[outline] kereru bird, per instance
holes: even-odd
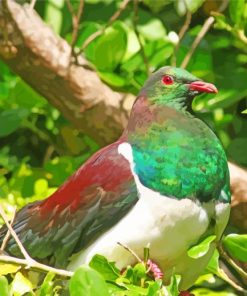
[[[70,177],[58,190],[45,200],[29,204],[17,213],[13,227],[29,254],[37,260],[49,259],[56,266],[74,270],[83,263],[88,263],[95,254],[102,254],[110,260],[116,262],[117,267],[122,268],[135,263],[135,258],[117,243],[119,242],[127,246],[142,258],[144,248],[149,244],[151,258],[164,270],[164,282],[167,283],[173,273],[181,275],[180,289],[184,290],[190,287],[206,266],[214,251],[215,243],[211,244],[207,254],[195,260],[187,255],[187,250],[209,234],[215,234],[219,240],[228,220],[230,208],[229,174],[226,156],[220,142],[209,126],[195,116],[191,107],[193,97],[202,93],[217,93],[216,87],[212,84],[204,82],[182,69],[171,67],[163,67],[150,76],[141,90],[133,106],[128,124],[121,137],[115,142],[97,152]],[[6,252],[19,257],[20,252],[12,237],[7,244]],[[2,240],[6,232],[6,228],[2,228],[0,236]]]

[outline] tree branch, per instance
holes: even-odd
[[[124,103],[124,96],[112,90],[107,86],[101,82],[97,74],[87,68],[87,63],[80,55],[80,63],[86,66],[70,65],[70,60],[71,48],[67,42],[58,36],[56,36],[48,26],[44,24],[37,13],[26,5],[22,6],[11,0],[4,0],[8,4],[4,6],[4,1],[0,2],[0,58],[15,72],[38,92],[42,95],[79,129],[86,134],[88,134],[100,145],[114,141],[121,133],[124,126],[126,125],[128,117],[128,110],[123,109]]]
[[[26,267],[27,269],[36,270],[43,272],[47,272],[45,273],[51,272],[64,277],[71,277],[73,276],[73,272],[65,270],[54,268],[50,266],[43,264],[40,263],[32,259],[31,264],[30,261],[26,259],[22,259],[10,256],[4,255],[0,255],[0,262],[3,262],[17,264]]]

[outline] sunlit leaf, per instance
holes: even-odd
[[[94,59],[94,63],[98,69],[103,71],[112,70],[118,65],[124,56],[127,46],[127,35],[123,26],[120,22],[116,22],[113,26],[106,31],[101,37],[97,43],[95,48]]]
[[[199,244],[192,247],[187,251],[188,256],[190,256],[192,258],[199,258],[205,255],[208,251],[210,247],[210,245],[216,238],[216,236],[215,235],[211,235],[206,238],[201,242]]]
[[[92,259],[89,264],[89,266],[100,273],[105,279],[106,280],[114,280],[120,276],[120,271],[118,270],[113,262],[109,262],[104,256],[100,255],[95,255]]]
[[[43,296],[52,295],[52,291],[54,284],[53,279],[54,281],[55,275],[56,274],[49,272],[46,276],[41,286],[40,291],[40,296]]]
[[[2,263],[1,261],[0,266],[0,275],[3,276],[1,275],[6,275],[10,273],[14,273],[18,271],[21,267],[18,265],[13,264],[9,263]]]
[[[2,276],[0,276],[0,295],[3,296],[8,296],[10,295],[9,290],[8,281],[6,277]]]
[[[234,0],[229,2],[229,9],[231,20],[238,26],[240,25],[242,17],[244,12],[245,0]]]
[[[96,271],[93,269],[86,266],[83,266],[76,270],[76,271],[70,281],[69,287],[70,293],[71,296],[85,295],[90,296],[98,296],[96,295],[105,296],[109,296],[108,289],[103,277]]]
[[[31,292],[33,288],[32,284],[29,280],[29,279],[25,277],[22,273],[18,272],[15,276],[13,281],[11,284],[11,291],[14,295],[15,296],[21,296],[28,292]]]

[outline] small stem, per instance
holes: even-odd
[[[137,37],[140,47],[140,52],[142,56],[144,64],[145,64],[147,76],[148,75],[150,74],[149,63],[147,57],[145,53],[144,47],[141,40],[139,32],[137,28],[138,14],[138,1],[140,0],[134,0],[134,8],[133,23],[134,31]]]
[[[220,269],[218,273],[217,272],[217,276],[226,282],[231,286],[238,291],[246,293],[247,291],[247,290],[246,290],[240,286],[231,279],[228,276],[224,271],[223,269]]]
[[[0,250],[3,251],[5,250],[6,246],[11,235],[10,230],[9,232],[9,228],[3,240]],[[14,208],[14,213],[12,218],[11,221],[10,225],[12,226],[14,221],[16,212],[16,208]]]
[[[196,49],[205,35],[208,31],[212,25],[214,23],[215,19],[213,16],[209,16],[211,17],[207,18],[202,27],[200,31],[195,39],[192,44],[189,51],[182,62],[180,66],[182,68],[186,68],[190,60]],[[224,0],[218,10],[218,12],[221,12],[227,7],[229,0]]]
[[[73,276],[73,272],[65,270],[54,268],[44,264],[42,264],[32,259],[31,263],[30,261],[26,259],[22,259],[10,256],[4,255],[0,255],[0,262],[3,262],[17,264],[23,266],[24,266],[29,269],[37,270],[43,272],[47,272],[45,273],[51,272],[64,277],[71,277]]]
[[[181,41],[183,38],[185,34],[189,28],[191,21],[192,15],[190,11],[188,11],[186,15],[186,17],[183,25],[180,30],[178,34],[179,39],[178,42],[175,47],[173,56],[172,61],[172,65],[175,66],[176,66],[176,55],[178,51]]]
[[[237,265],[233,259],[226,253],[221,244],[220,246],[219,244],[218,249],[218,250],[220,254],[229,264],[230,265],[245,279],[247,280],[247,274],[241,267]]]
[[[28,262],[32,262],[33,260],[29,255],[22,244],[17,235],[8,221],[8,220],[4,211],[1,205],[0,206],[0,214],[2,217],[8,229],[12,236],[15,240],[24,257]]]
[[[199,44],[214,22],[215,20],[215,18],[211,16],[205,21],[205,22],[202,27],[200,31],[192,44],[192,45],[189,51],[185,57],[181,65],[179,66],[182,68],[186,68],[191,58]]]
[[[30,9],[34,9],[35,3],[36,5],[36,0],[31,0],[30,7],[29,5]]]
[[[105,32],[106,28],[110,26],[121,14],[123,11],[127,6],[130,1],[131,0],[123,0],[123,1],[120,6],[118,10],[113,14],[105,26],[101,29],[95,32],[87,38],[83,44],[81,49],[77,54],[77,56],[81,54],[90,43],[99,36]]]
[[[137,254],[127,246],[122,243],[118,242],[116,243],[119,245],[129,252],[136,258],[139,263],[143,263],[143,262]]]

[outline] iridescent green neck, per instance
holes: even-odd
[[[157,108],[163,107],[167,107],[175,109],[177,111],[187,114],[188,112],[192,114],[193,114],[192,107],[191,109],[192,99],[194,98],[186,96],[182,88],[176,90],[176,89],[172,92],[169,91],[169,89],[165,89],[161,90],[160,87],[148,88],[147,90],[144,86],[140,93],[140,96],[146,97],[152,106],[156,104]]]

